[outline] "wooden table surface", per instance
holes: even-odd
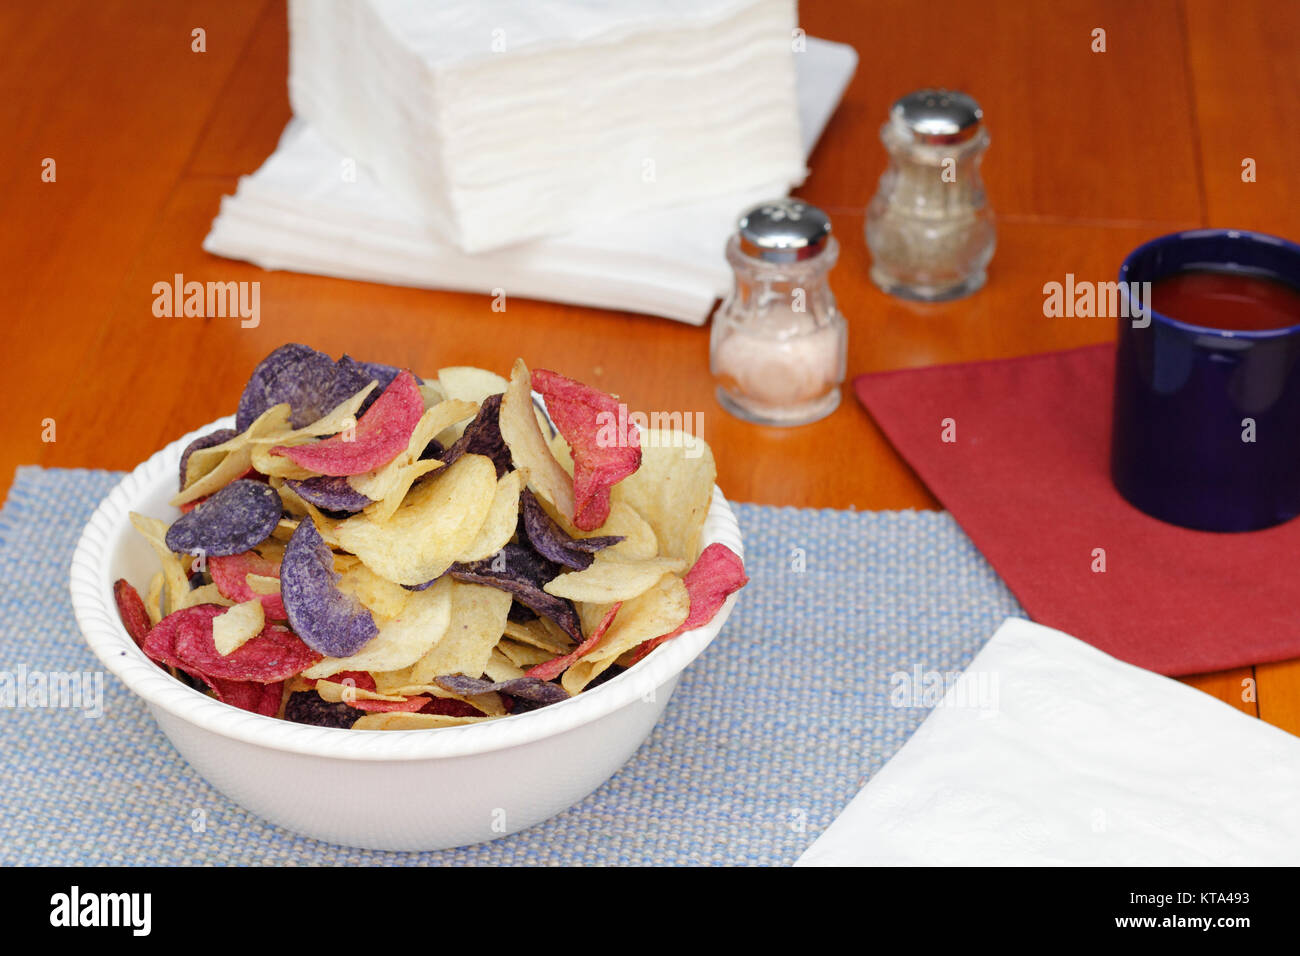
[[[272,348],[289,340],[419,369],[471,363],[504,371],[516,355],[620,392],[632,407],[703,412],[705,437],[716,447],[722,489],[735,501],[869,510],[938,506],[847,390],[839,411],[819,424],[788,431],[751,426],[729,417],[716,405],[707,371],[708,330],[646,317],[513,298],[500,314],[483,295],[422,291],[263,270],[206,254],[200,247],[222,197],[271,153],[288,118],[286,13],[283,0],[62,0],[0,6],[0,170],[0,286],[7,319],[0,326],[6,412],[0,419],[0,495],[18,464],[128,469],[183,432],[232,411],[249,370]],[[801,195],[831,213],[843,249],[832,283],[850,327],[849,373],[1041,352],[1113,339],[1111,320],[1043,318],[1042,285],[1066,274],[1110,279],[1125,253],[1147,237],[1192,226],[1231,226],[1299,236],[1300,188],[1292,153],[1300,132],[1300,4],[1273,0],[1051,0],[937,0],[920,9],[910,0],[804,0],[800,17],[809,34],[852,44],[861,55],[856,77],[813,155]],[[886,160],[876,132],[894,98],[923,85],[963,88],[981,100],[993,138],[984,173],[998,221],[998,246],[986,288],[967,300],[925,308],[888,298],[869,282],[862,213]],[[1300,660],[1190,678],[1191,684],[1269,722],[1300,734]],[[261,281],[261,325],[243,330],[236,319],[154,318],[152,285],[178,273],[188,280]],[[1242,161],[1256,161],[1257,182],[1242,182]],[[191,51],[193,29],[206,31],[206,52]],[[1106,52],[1092,52],[1094,29],[1106,30]],[[46,158],[55,160],[55,182],[41,180]],[[55,441],[41,440],[52,417]]]

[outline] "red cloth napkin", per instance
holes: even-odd
[[[1108,477],[1114,346],[1105,345],[1021,358],[868,374],[855,379],[856,393],[893,444],[966,531],[1035,621],[1067,632],[1123,660],[1166,675],[1183,675],[1300,657],[1300,519],[1258,532],[1220,534],[1182,529],[1146,516],[1120,497]],[[945,418],[952,420],[956,442],[942,442]],[[1093,571],[1101,554],[1104,550],[1104,572]]]

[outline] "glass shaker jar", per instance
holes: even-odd
[[[710,363],[719,403],[733,415],[758,424],[789,426],[809,423],[830,414],[838,405],[846,366],[847,324],[838,310],[826,276],[839,255],[828,217],[820,210],[797,199],[778,199],[758,205],[740,217],[737,233],[728,241],[726,256],[734,271],[734,287],[712,319]]]
[[[903,96],[893,106],[880,134],[891,161],[867,210],[866,237],[873,259],[871,278],[884,291],[903,298],[925,301],[941,301],[968,295],[983,286],[996,243],[994,218],[986,200],[978,165],[990,141],[978,102],[962,92],[926,89]]]

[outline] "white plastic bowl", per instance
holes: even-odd
[[[81,537],[72,561],[70,586],[75,615],[88,644],[103,664],[148,705],[160,728],[197,771],[235,802],[277,825],[323,841],[371,849],[410,851],[440,849],[486,841],[527,828],[563,811],[596,789],[627,761],[649,735],[671,697],[682,671],[708,646],[727,620],[737,596],[733,594],[708,626],[683,633],[622,674],[567,701],[535,711],[473,725],[414,731],[366,731],[315,727],[253,714],[216,701],[170,677],[138,649],[121,624],[112,594],[112,582],[123,577],[140,587],[158,568],[155,555],[129,522],[129,511],[172,520],[179,512],[166,503],[175,492],[180,453],[197,435],[234,424],[229,416],[175,441],[133,470],[97,508]],[[725,498],[715,486],[702,543],[720,542],[744,558],[738,523]]]

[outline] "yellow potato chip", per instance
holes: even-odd
[[[188,591],[177,607],[182,608],[196,606],[202,604],[214,604],[226,606],[233,606],[235,602],[221,594],[215,584],[207,584]]]
[[[355,598],[378,618],[395,618],[401,615],[410,597],[415,593],[382,577],[361,563],[357,563],[342,574],[337,584],[340,591]]]
[[[165,540],[168,524],[160,519],[152,518],[131,511],[129,518],[136,530],[146,538],[159,560],[165,580],[167,614],[186,606],[184,602],[190,592],[189,582],[180,558],[167,547]]]
[[[377,573],[397,584],[419,585],[441,576],[475,538],[489,512],[497,487],[495,467],[490,459],[481,455],[465,454],[449,467],[441,470],[429,480],[415,487],[387,521],[377,522],[364,513],[339,522],[334,530],[337,542]]]
[[[486,559],[500,551],[513,537],[517,528],[520,508],[520,494],[526,480],[526,472],[522,470],[507,472],[498,482],[490,509],[474,541],[458,556],[457,561],[466,563]]]
[[[245,577],[246,583],[255,594],[264,595],[280,594],[281,589],[281,580],[277,577],[267,576],[249,573]]]
[[[517,359],[513,368],[509,386],[503,395],[499,420],[502,437],[509,449],[515,466],[528,472],[528,485],[542,498],[551,503],[570,526],[574,512],[573,480],[555,458],[538,423],[532,397],[530,372],[522,359]]]
[[[457,717],[444,715],[395,712],[386,713],[369,713],[352,724],[352,729],[371,730],[419,730],[464,725],[492,719],[488,717]]]
[[[451,607],[451,623],[445,636],[410,668],[411,684],[429,684],[437,677],[458,674],[476,678],[481,675],[504,630],[512,600],[508,592],[483,585],[454,581],[452,585]]]
[[[653,528],[630,504],[613,500],[609,517],[601,527],[591,532],[585,532],[574,529],[571,535],[575,537],[595,537],[613,535],[622,536],[624,540],[599,552],[605,555],[632,561],[653,558],[659,554],[659,544]]]
[[[577,602],[607,604],[629,600],[649,590],[665,574],[675,573],[685,569],[687,563],[679,558],[658,557],[636,561],[627,561],[598,552],[591,566],[581,571],[572,571],[558,575],[544,586],[545,592]]]
[[[254,421],[246,431],[219,445],[195,451],[187,463],[187,475],[200,476],[188,482],[185,488],[170,500],[170,504],[177,507],[212,493],[239,477],[248,470],[252,463],[252,443],[260,438],[285,432],[288,428],[290,405],[282,403],[267,410]]]
[[[325,516],[316,506],[302,498],[290,486],[282,485],[278,490],[283,506],[290,514],[301,517],[310,517],[322,539],[331,546],[337,546],[336,523]],[[277,527],[277,533],[285,522],[283,518]],[[292,527],[298,526],[296,520]]]
[[[400,618],[376,620],[380,632],[358,652],[346,658],[327,658],[302,672],[309,678],[325,678],[342,671],[390,671],[408,667],[422,657],[445,636],[451,622],[451,579],[443,579],[425,590],[411,593]]]
[[[716,468],[711,448],[701,439],[683,431],[647,429],[642,432],[642,462],[637,472],[615,485],[611,493],[612,501],[629,504],[654,530],[661,555],[683,559],[690,565],[698,557],[700,536],[711,503],[716,477]]]
[[[536,619],[526,622],[506,621],[504,635],[516,641],[552,652],[557,656],[568,652],[573,646],[572,640],[562,633],[558,635],[545,627],[541,619]],[[580,615],[583,609],[579,608]]]
[[[386,521],[402,503],[414,482],[425,475],[444,466],[441,461],[432,459],[414,462],[394,470],[394,483],[384,498],[371,504],[364,509],[364,513],[377,522]]]
[[[376,700],[397,702],[407,700],[406,695],[380,693],[356,686],[354,681],[340,682],[325,680],[318,680],[315,685],[315,690],[323,700],[333,703],[349,703],[356,700]]]
[[[250,446],[251,464],[259,473],[278,479],[305,479],[316,477],[317,473],[295,463],[290,458],[271,454],[271,449],[281,444],[277,442],[255,443]]]
[[[504,393],[508,385],[504,378],[494,372],[471,366],[455,366],[438,370],[438,383],[447,397],[481,404],[489,395]]]
[[[526,670],[536,665],[552,659],[557,655],[547,650],[505,638],[502,638],[497,645],[498,650],[515,665]]]
[[[338,434],[350,426],[355,426],[357,413],[369,394],[377,388],[377,382],[372,381],[356,393],[338,405],[323,417],[299,429],[288,431],[284,434],[273,438],[262,438],[258,440],[286,446],[302,444],[314,438]]]
[[[562,687],[574,696],[611,666],[620,655],[646,641],[673,631],[686,620],[690,605],[689,593],[681,579],[672,575],[664,575],[652,589],[623,604],[610,627],[591,651],[568,668],[561,679]]]
[[[524,670],[512,662],[501,652],[494,647],[487,663],[484,668],[484,673],[491,681],[498,682],[525,676]]]
[[[377,692],[385,694],[399,694],[403,689],[411,684],[410,673],[411,668],[408,666],[403,668],[387,671],[372,671],[371,676],[375,680]]]
[[[223,656],[231,654],[249,640],[261,633],[265,626],[265,617],[262,603],[259,598],[234,605],[226,612],[215,617],[212,622],[214,643],[217,651]]]
[[[151,578],[145,601],[146,610],[152,624],[157,624],[162,617],[162,594],[166,578],[162,572],[156,572]]]
[[[426,381],[418,386],[426,410],[433,407],[441,402],[446,400],[447,396],[438,383]]]

